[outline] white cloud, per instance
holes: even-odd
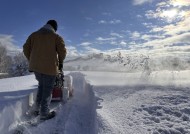
[[[188,0],[170,0],[170,3],[174,6],[190,6],[190,1]]]
[[[152,23],[148,23],[144,22],[146,23],[142,23],[146,28],[150,28],[151,29],[156,27],[158,26],[154,26]]]
[[[67,46],[68,54],[67,52],[67,57],[66,58],[70,59],[71,58],[79,56],[82,56],[94,53],[102,53],[102,50],[97,49],[87,45],[85,46],[83,46],[82,50],[78,51],[80,50],[77,50],[77,48],[73,46]]]
[[[113,20],[108,21],[104,20],[101,20],[97,23],[102,24],[118,24],[123,22],[120,20],[115,19]]]
[[[182,8],[182,6],[174,7],[174,1],[175,1],[184,6],[184,3],[188,4],[190,1],[189,2],[182,0],[170,0],[172,1],[162,2],[157,4],[157,9],[153,11],[153,10],[146,11],[146,12],[145,16],[149,19],[154,19],[158,21],[162,22],[162,26],[154,26],[151,24],[144,23],[145,26],[150,29],[149,33],[141,36],[141,38],[147,41],[141,46],[144,47],[152,47],[155,49],[162,49],[168,46],[173,47],[172,45],[176,43],[180,43],[183,45],[189,44],[190,42],[190,22],[189,24],[190,18],[190,11],[187,10],[187,8]]]
[[[148,34],[144,34],[141,36],[141,40],[142,39],[146,41],[150,41],[156,39],[164,39],[166,37],[164,35],[160,35],[156,34],[155,35],[151,34],[150,35]]]
[[[114,32],[110,33],[111,37],[112,36],[120,38],[123,38],[123,35],[116,33],[112,33]]]
[[[190,20],[190,17],[189,17],[187,18],[186,18],[182,21],[181,21],[174,25],[175,24],[168,25],[163,27],[162,30],[163,31],[164,31],[166,35],[172,35],[179,34],[185,32],[189,32],[190,30],[190,22],[189,24]]]
[[[143,16],[141,15],[136,15],[138,19],[139,18],[143,18]]]
[[[151,23],[142,23],[145,27],[150,29],[150,31],[143,35],[135,31],[135,32],[131,33],[132,38],[137,39],[138,39],[140,35],[140,39],[142,39],[147,42],[140,44],[135,44],[128,43],[129,47],[131,51],[135,50],[140,52],[141,50],[149,53],[152,52],[156,54],[163,53],[167,55],[173,53],[186,53],[190,51],[190,46],[189,48],[190,42],[190,22],[189,24],[190,18],[190,11],[189,11],[185,8],[180,7],[176,8],[171,4],[175,0],[171,0],[171,2],[162,2],[158,4],[157,3],[157,8],[154,10],[147,10],[145,16],[149,19],[154,19],[161,22],[163,26],[154,25]],[[190,3],[190,0],[189,2],[181,0],[183,1],[180,2],[187,2],[186,4]],[[185,6],[184,3],[183,6]]]
[[[145,12],[145,16],[149,19],[157,19],[157,20],[169,23],[176,23],[181,21],[186,17],[188,16],[188,12],[189,12],[187,9],[182,7],[183,6],[177,6],[179,7],[174,6],[174,0],[172,0],[171,1],[163,2],[161,2],[156,5],[158,7],[154,10],[149,10]],[[185,2],[178,0],[178,1],[176,0],[175,1],[179,4],[180,2],[181,1],[181,4]],[[190,5],[190,1],[188,2],[186,2],[189,7]]]
[[[166,7],[168,5],[168,1],[164,1],[166,2],[161,2],[156,4],[157,7]]]
[[[171,52],[176,52],[181,53],[190,52],[190,46],[174,46],[170,47],[165,47],[165,50]]]
[[[163,39],[157,39],[144,43],[143,42],[143,47],[147,47],[147,46],[155,48],[162,48],[168,46],[172,46],[174,44],[180,43],[185,44],[189,44],[190,42],[190,33],[183,33],[185,34],[177,35]]]
[[[112,37],[113,38],[107,38],[100,37],[96,38],[96,40],[101,41],[111,41],[116,39]]]
[[[83,42],[79,45],[82,46],[86,46],[84,47],[91,45],[93,43],[87,42]]]
[[[107,24],[107,21],[103,20],[101,20],[97,23],[102,24]]]
[[[121,20],[112,20],[108,23],[113,24],[117,24],[121,23]]]
[[[152,32],[156,32],[154,33],[160,32],[164,30],[163,27],[153,26],[155,27],[151,27],[153,28],[149,31]]]
[[[133,0],[133,4],[136,5],[141,5],[145,3],[150,3],[154,1],[152,0]]]
[[[147,12],[146,10],[145,16],[149,19],[158,18],[159,17],[159,13],[157,13],[157,12],[152,10],[148,10]]]
[[[110,44],[113,45],[117,45],[119,44],[115,41],[111,41]]]
[[[79,52],[77,51],[76,47],[72,46],[67,46],[67,57],[72,57],[79,56]]]
[[[141,38],[144,40],[149,41],[150,41],[151,37],[150,35],[144,34],[144,36],[143,34]]]
[[[120,44],[121,46],[126,47],[127,45],[127,43],[125,41],[121,41]]]
[[[164,35],[168,35],[172,36],[174,35],[183,33],[188,32],[190,31],[190,22],[189,24],[190,19],[189,14],[190,16],[190,11],[188,11],[184,17],[183,20],[179,21],[180,22],[168,24],[161,27],[157,26],[152,26],[152,28],[150,27],[148,28],[151,28],[150,32],[157,33],[159,32],[163,34]]]
[[[132,33],[131,34],[131,38],[135,40],[139,39],[139,38],[141,35],[139,32],[135,31]]]
[[[85,51],[82,53],[88,54],[97,53],[101,53],[101,50],[99,50],[95,48],[88,46],[84,47]]]

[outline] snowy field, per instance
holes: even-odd
[[[190,71],[162,71],[152,72],[148,76],[140,73],[103,72],[65,72],[73,76],[74,97],[65,104],[60,104],[57,115],[54,119],[43,122],[38,127],[26,128],[24,133],[27,134],[101,134],[190,134]],[[15,128],[16,124],[24,118],[24,114],[28,108],[28,95],[37,90],[37,82],[32,74],[28,76],[5,79],[0,80],[0,111],[0,134],[11,134]]]

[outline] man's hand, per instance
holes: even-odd
[[[63,67],[63,63],[59,63],[59,70],[62,71]]]

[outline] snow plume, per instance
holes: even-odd
[[[65,65],[65,70],[71,70],[92,71],[108,71],[135,72],[142,72],[148,74],[152,73],[150,72],[152,71],[165,70],[177,71],[189,69],[190,62],[189,59],[190,58],[187,52],[183,51],[185,52],[177,53],[178,52],[172,50],[171,52],[167,51],[163,52],[158,52],[150,51],[149,53],[145,52],[144,53],[136,52],[138,53],[133,52],[117,51],[110,53],[112,54],[106,53],[102,53],[92,54],[85,56],[78,57],[74,59],[67,59],[65,62],[64,67]]]
[[[124,74],[122,75],[126,75],[126,72],[128,77],[123,80],[134,84],[137,83],[150,83],[148,84],[157,83],[162,84],[170,82],[175,84],[178,73],[178,72],[188,70],[190,69],[190,57],[188,53],[189,52],[178,53],[175,51],[158,53],[154,53],[153,51],[149,53],[130,53],[123,51],[117,51],[117,52],[109,54],[110,53],[103,54],[105,53],[93,54],[65,61],[64,65],[64,69],[68,71],[92,71],[115,72],[119,72]],[[167,72],[168,70],[168,73],[159,75],[160,72]],[[129,78],[133,77],[136,76],[134,81]],[[161,76],[159,83],[156,79]],[[106,83],[103,78],[102,82]],[[132,76],[130,75],[128,74],[132,74]]]

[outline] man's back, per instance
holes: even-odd
[[[25,54],[29,61],[29,70],[34,71],[45,74],[52,75],[56,75],[57,71],[58,62],[64,62],[62,61],[58,61],[58,58],[62,60],[65,58],[66,52],[65,45],[63,39],[57,34],[53,31],[44,27],[39,30],[31,34],[28,39],[24,45],[24,50]]]

